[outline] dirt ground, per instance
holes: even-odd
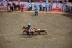
[[[39,13],[39,15],[38,16],[34,16],[34,13],[32,12],[0,12],[0,48],[72,48],[72,14],[71,13],[65,14],[58,14],[54,13],[56,14],[52,13],[54,14],[50,13],[52,14],[48,13]],[[35,35],[31,37],[30,37],[27,35],[22,35],[22,28],[24,25],[27,26],[29,22],[30,24],[31,22],[32,27],[34,27],[38,29],[38,28],[41,29],[47,29],[47,35],[44,35],[42,32],[41,35]]]

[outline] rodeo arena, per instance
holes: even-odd
[[[0,48],[72,48],[72,2],[69,2],[69,0],[0,0]]]

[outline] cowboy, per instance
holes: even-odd
[[[38,9],[36,5],[35,8],[35,16],[38,16]]]
[[[28,27],[28,31],[31,32],[31,24],[29,22]]]

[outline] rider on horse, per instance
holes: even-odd
[[[28,27],[28,31],[31,32],[31,24],[29,22]]]

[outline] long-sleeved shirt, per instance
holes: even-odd
[[[36,12],[38,12],[38,8],[36,6],[35,11]]]

